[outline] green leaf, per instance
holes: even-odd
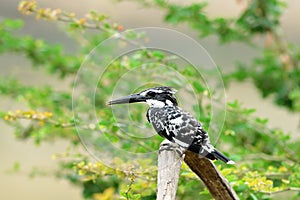
[[[200,93],[200,94],[204,92],[206,89],[206,88],[201,85],[198,81],[194,81],[193,84],[194,89],[198,92],[196,93]]]
[[[258,200],[258,199],[254,193],[250,193],[250,198],[251,196],[252,200]]]
[[[4,26],[5,27],[11,29],[18,29],[22,28],[24,23],[23,22],[21,19],[16,19],[18,20],[12,19],[5,19],[5,20],[1,22]],[[1,24],[0,26],[1,28]]]

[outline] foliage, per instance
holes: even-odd
[[[273,94],[275,99],[276,104],[286,107],[293,111],[300,111],[300,78],[300,70],[299,66],[298,61],[289,61],[287,55],[280,55],[278,58],[278,53],[269,48],[264,50],[262,58],[255,58],[252,63],[248,66],[243,64],[239,64],[236,71],[227,77],[229,79],[235,79],[241,81],[251,77],[256,87],[260,89],[263,97],[267,97]],[[299,50],[292,46],[288,48],[289,53],[291,49],[295,49],[294,53],[299,54]]]
[[[176,25],[182,23],[186,23],[199,33],[200,37],[217,36],[222,44],[233,42],[241,42],[251,46],[255,47],[258,52],[262,52],[258,57],[253,59],[249,65],[240,60],[235,71],[226,75],[223,79],[228,83],[233,80],[237,80],[241,81],[248,78],[252,80],[257,88],[261,91],[263,97],[274,96],[275,102],[279,105],[283,106],[293,111],[299,111],[300,93],[300,86],[299,75],[300,71],[299,60],[300,51],[298,46],[287,42],[283,35],[281,28],[280,19],[286,5],[285,1],[277,0],[266,1],[258,0],[252,0],[247,2],[247,6],[242,11],[240,15],[236,17],[219,17],[211,18],[205,11],[208,5],[208,2],[194,3],[190,5],[183,6],[179,4],[169,3],[169,1],[148,1],[144,0],[144,4],[150,6],[157,6],[165,11],[165,22]],[[265,46],[262,46],[263,42],[257,42],[257,37],[261,40],[265,40]]]
[[[171,70],[160,68],[159,63],[163,63],[184,75],[188,83],[193,86],[199,104],[193,107],[195,112],[206,113],[198,117],[206,127],[211,117],[211,106],[207,101],[211,94],[206,88],[203,80],[199,80],[200,75],[189,65],[180,68],[175,59],[167,53],[155,50],[143,49],[109,63],[109,72],[103,75],[101,84],[97,85],[97,91],[94,99],[83,96],[85,104],[76,109],[86,111],[88,105],[95,105],[99,122],[84,123],[86,118],[91,120],[94,113],[88,113],[84,116],[73,115],[72,98],[72,90],[58,91],[50,84],[46,86],[26,86],[11,77],[0,77],[0,94],[26,104],[29,109],[11,111],[1,110],[0,115],[6,123],[14,128],[16,136],[21,139],[33,139],[37,144],[60,138],[70,141],[72,147],[61,154],[53,155],[61,169],[54,174],[58,177],[66,179],[82,188],[84,199],[155,199],[156,167],[149,159],[137,160],[139,168],[117,157],[113,158],[113,168],[106,166],[101,161],[96,162],[75,150],[80,141],[76,134],[78,128],[87,131],[101,131],[110,142],[129,152],[147,152],[157,150],[162,139],[156,136],[149,140],[139,140],[125,136],[120,127],[116,125],[112,110],[105,105],[121,75],[135,69],[143,63],[153,63],[146,69],[156,69],[167,77]],[[167,23],[176,24],[186,22],[202,37],[217,35],[222,43],[235,42],[244,42],[248,45],[254,45],[254,37],[266,35],[272,38],[272,43],[263,48],[263,54],[251,62],[250,67],[240,61],[237,70],[230,74],[224,75],[224,81],[229,82],[235,79],[242,81],[250,77],[265,96],[275,94],[276,102],[296,112],[300,110],[300,78],[299,66],[300,52],[297,46],[290,45],[278,34],[280,27],[280,16],[284,8],[283,2],[276,0],[269,1],[251,0],[242,14],[237,18],[228,19],[221,17],[212,19],[205,13],[206,3],[196,3],[186,6],[172,4],[165,1],[158,0],[149,2],[143,1],[145,6],[155,6],[166,11],[165,19]],[[238,101],[227,103],[227,115],[220,139],[223,144],[217,146],[239,163],[235,166],[228,166],[215,161],[223,175],[227,178],[242,199],[272,199],[274,194],[284,191],[290,191],[292,195],[299,198],[300,178],[300,156],[299,141],[291,141],[290,136],[282,131],[268,128],[268,120],[255,117],[255,110],[244,108]],[[21,29],[23,24],[22,20],[5,19],[0,24],[0,53],[12,52],[21,55],[26,55],[34,67],[38,67],[47,70],[51,76],[59,75],[60,78],[75,77],[85,56],[95,45],[113,35],[118,36],[123,27],[116,23],[109,23],[107,15],[93,11],[80,19],[73,13],[69,13],[59,9],[39,8],[35,1],[24,1],[18,6],[21,13],[35,15],[37,19],[61,21],[67,24],[68,30],[81,45],[81,49],[75,54],[65,54],[62,45],[51,45],[42,40],[27,36],[21,36],[16,32]],[[179,182],[178,199],[198,199],[199,195],[206,199],[210,198],[208,191],[199,185],[199,181],[186,165],[183,165]],[[90,81],[99,77],[92,72],[87,72],[77,79],[84,94],[90,91]],[[130,107],[132,120],[149,127],[144,118],[145,107],[141,106]],[[146,37],[132,31],[119,39],[128,44],[137,43]],[[182,80],[167,80],[168,84],[179,89],[183,88],[192,93]],[[134,125],[128,128],[133,135],[140,135]],[[100,49],[99,54],[109,55],[110,49]],[[99,62],[96,58],[92,58],[92,62]],[[134,85],[134,79],[127,86]],[[224,150],[221,146],[229,146]],[[104,143],[99,139],[99,145]]]

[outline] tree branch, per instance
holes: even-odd
[[[188,151],[186,151],[184,160],[186,163],[190,168],[203,182],[208,189],[215,200],[239,200],[239,198],[231,186],[228,182],[220,173],[213,163],[209,160],[205,158],[200,158],[199,156],[192,152]]]

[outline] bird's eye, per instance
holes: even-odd
[[[155,92],[149,91],[147,94],[147,96],[149,96],[153,97],[155,94]]]

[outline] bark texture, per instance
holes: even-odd
[[[178,180],[182,163],[182,160],[179,155],[176,151],[176,146],[175,148],[174,143],[169,142],[168,140],[164,140],[161,144],[160,146],[158,158],[158,169],[157,190],[157,200],[175,200],[178,183]]]
[[[184,160],[186,163],[190,168],[202,181],[208,189],[215,200],[239,200],[239,198],[236,193],[228,182],[222,175],[211,161],[205,158],[201,158],[193,152],[187,151],[185,154],[185,158]]]

